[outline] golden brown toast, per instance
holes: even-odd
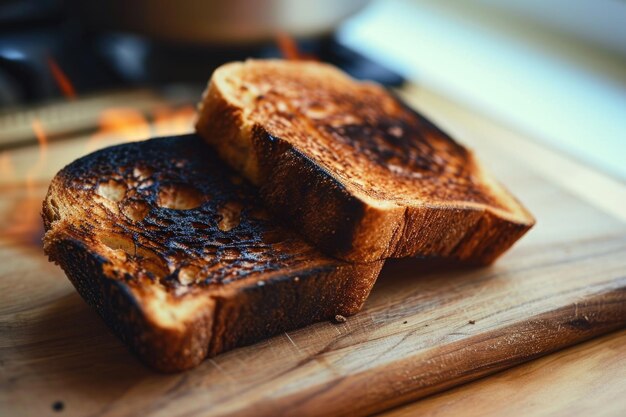
[[[325,252],[344,259],[361,262],[404,256],[450,257],[481,263],[490,263],[506,250],[535,223],[531,214],[483,169],[471,152],[453,140],[424,117],[406,106],[377,84],[356,82],[332,66],[320,63],[272,60],[250,60],[223,65],[214,72],[199,108],[198,133],[217,150],[222,158],[260,188],[261,197],[277,215],[290,221],[305,237]]]
[[[132,348],[144,362],[162,371],[178,371],[195,366],[206,357],[291,329],[336,316],[354,314],[362,307],[383,263],[352,265],[323,255],[296,235],[273,222],[260,204],[253,188],[217,159],[212,150],[195,135],[157,139],[108,148],[77,160],[59,172],[52,182],[42,209],[46,231],[44,241],[46,254],[61,266],[84,299],[93,306],[116,334]]]

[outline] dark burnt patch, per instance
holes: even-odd
[[[466,158],[465,152],[460,152],[463,156],[461,161],[456,158],[443,158],[437,155],[437,151],[428,137],[415,123],[410,124],[400,120],[383,119],[364,123],[335,126],[327,125],[320,126],[325,133],[331,135],[337,140],[347,144],[354,149],[355,155],[363,155],[380,166],[394,172],[397,175],[409,176],[419,174],[425,176],[458,175],[463,173],[463,164],[457,163],[449,173],[445,175],[446,167],[450,168],[450,159],[461,162]]]
[[[144,276],[160,280],[163,285],[174,290],[182,286],[203,286],[231,282],[251,275],[270,272],[309,261],[315,251],[291,233],[274,223],[266,216],[257,215],[263,210],[255,189],[244,180],[232,181],[236,174],[220,161],[208,146],[194,135],[172,138],[161,138],[109,148],[81,158],[64,169],[60,176],[80,201],[93,201],[95,194],[118,206],[117,213],[105,207],[106,219],[85,218],[82,228],[97,239],[103,236],[102,244],[117,254],[119,260],[135,267],[130,282]]]

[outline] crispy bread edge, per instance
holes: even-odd
[[[56,236],[47,238],[45,250],[49,257],[62,268],[78,292],[87,303],[92,306],[110,328],[144,363],[162,372],[175,372],[191,368],[197,365],[207,356],[210,334],[212,316],[209,311],[196,316],[193,321],[185,324],[183,329],[171,329],[155,326],[144,313],[141,299],[136,298],[124,282],[108,277],[104,271],[107,260],[92,251],[80,240]]]
[[[214,296],[215,310],[209,310],[185,325],[183,331],[156,327],[145,317],[140,299],[135,298],[124,283],[107,277],[103,270],[106,261],[89,250],[82,242],[72,239],[56,240],[48,243],[46,250],[52,260],[59,264],[83,299],[92,306],[114,333],[129,346],[142,362],[162,372],[178,372],[198,366],[204,359],[237,347],[249,345],[278,334],[331,318],[338,314],[349,316],[360,311],[375,282],[383,261],[366,264],[341,266],[334,270],[314,270],[296,277],[286,277],[268,282],[264,285],[244,287],[230,294]]]
[[[372,288],[382,267],[383,261],[366,264],[346,264],[333,268],[322,267],[308,271],[307,275],[292,275],[275,277],[262,285],[253,285],[242,288],[231,297],[218,298],[214,329],[215,335],[209,350],[210,357],[238,346],[244,346],[283,332],[297,329],[316,322],[330,319],[337,315],[350,316],[360,311]]]

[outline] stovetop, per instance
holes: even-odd
[[[167,43],[127,33],[92,33],[77,20],[65,14],[58,1],[46,0],[35,2],[26,0],[18,2],[13,1],[0,5],[0,108],[32,104],[69,94],[67,88],[73,89],[70,93],[83,95],[104,90],[137,87],[162,87],[173,83],[198,85],[205,84],[214,68],[225,62],[253,57],[258,58],[281,57],[282,53],[276,41],[244,46],[213,46]],[[403,82],[402,77],[340,44],[333,34],[321,37],[297,40],[297,47],[302,54],[336,65],[358,79],[371,79],[386,85],[397,86]]]

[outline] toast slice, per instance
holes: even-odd
[[[111,328],[146,363],[162,371],[178,371],[193,367],[205,358],[238,346],[249,344],[269,336],[341,314],[350,315],[359,311],[379,272],[383,262],[354,265],[325,256],[291,232],[275,224],[260,204],[253,188],[217,159],[213,151],[195,135],[157,139],[108,148],[77,160],[59,172],[52,182],[43,205],[45,253],[62,267],[82,297],[93,306]]]
[[[471,152],[456,142],[420,114],[406,106],[377,84],[356,82],[335,68],[322,63],[272,60],[249,60],[223,65],[214,72],[199,108],[197,131],[206,141],[215,147],[222,158],[260,188],[260,193],[270,209],[296,226],[303,236],[327,253],[350,261],[365,262],[392,257],[420,256],[429,257],[449,257],[480,263],[490,263],[506,250],[534,224],[533,216],[508,192],[483,169]]]

